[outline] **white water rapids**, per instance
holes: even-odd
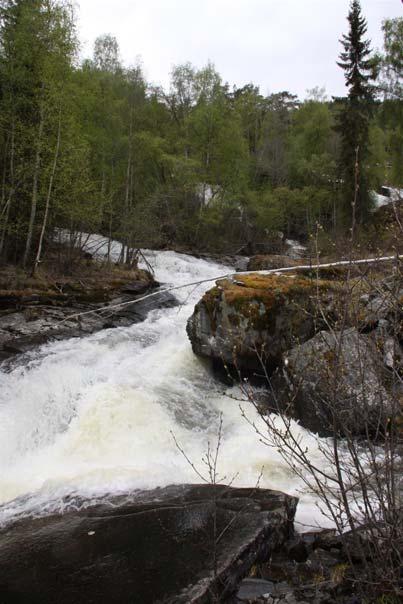
[[[215,442],[220,412],[223,412],[223,436],[218,465],[219,474],[230,479],[237,472],[236,485],[254,486],[264,465],[261,487],[277,489],[300,496],[297,518],[306,523],[325,523],[311,495],[300,491],[302,484],[290,471],[277,452],[261,443],[251,427],[241,416],[239,405],[222,384],[215,380],[204,363],[193,355],[185,330],[186,321],[193,311],[194,305],[208,286],[188,288],[174,292],[183,304],[179,307],[151,311],[144,322],[129,327],[106,330],[90,336],[49,344],[27,355],[26,362],[8,372],[0,371],[0,523],[27,512],[42,513],[63,508],[66,495],[95,498],[104,494],[116,494],[175,483],[200,481],[173,443],[172,431],[190,459],[204,471],[201,459],[206,451],[208,441]],[[208,278],[228,272],[228,267],[168,251],[146,253],[159,281],[165,284],[180,284]],[[295,424],[295,430],[302,434],[313,458],[321,463],[316,439]],[[246,407],[248,416],[263,426],[254,410]]]

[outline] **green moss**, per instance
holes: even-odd
[[[295,309],[295,305],[301,306],[301,312],[290,313],[290,328],[295,328],[307,319],[303,309],[312,310],[313,300],[318,295],[327,294],[335,288],[335,282],[313,280],[298,276],[252,274],[237,275],[235,280],[224,279],[219,281],[216,286],[207,292],[202,299],[210,319],[213,332],[216,330],[217,314],[222,308],[222,303],[226,304],[228,311],[228,319],[234,327],[240,326],[242,318],[246,320],[249,327],[258,330],[269,329],[277,314],[272,311],[278,308],[288,306]]]
[[[286,301],[295,298],[305,298],[317,295],[317,291],[321,294],[334,287],[334,282],[324,281],[317,281],[313,282],[309,279],[301,277],[296,277],[273,275],[250,274],[237,277],[236,282],[222,281],[222,294],[228,304],[241,311],[249,307],[245,303],[257,302],[263,304],[267,313],[280,303],[282,304]]]

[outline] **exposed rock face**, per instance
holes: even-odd
[[[268,558],[271,552],[282,545],[290,537],[297,500],[278,492],[258,489],[242,489],[205,485],[180,485],[135,494],[130,501],[113,501],[114,505],[103,504],[78,512],[70,512],[60,516],[22,520],[0,532],[0,601],[10,604],[112,604],[158,604],[200,604],[223,600],[236,591],[237,585],[254,563]],[[216,558],[216,572],[212,571]]]
[[[363,433],[367,426],[371,432],[375,432],[381,427],[386,425],[387,419],[392,412],[393,402],[383,384],[382,375],[385,369],[372,341],[369,336],[363,335],[354,329],[348,329],[342,333],[321,331],[308,341],[290,350],[285,356],[285,378],[276,382],[277,402],[285,408],[292,400],[292,406],[287,411],[305,427],[322,435],[349,432],[355,434]]]
[[[107,312],[109,307],[124,302],[129,302],[155,288],[158,284],[154,282],[150,276],[150,280],[142,279],[124,284],[111,291],[100,290],[94,291],[77,291],[67,288],[61,293],[53,293],[46,295],[32,295],[0,293],[0,361],[29,350],[52,340],[60,340],[65,338],[80,337],[103,329],[129,325],[142,321],[151,309],[176,306],[178,302],[172,294],[166,292],[153,298]],[[105,312],[84,314],[88,311],[100,311]]]
[[[333,295],[333,285],[325,281],[316,281],[289,275],[264,275],[254,274],[237,276],[236,280],[224,280],[217,282],[216,287],[208,291],[196,306],[194,313],[188,322],[187,331],[194,352],[201,356],[210,358],[219,363],[231,366],[235,365],[241,373],[256,372],[262,374],[262,363],[269,368],[281,363],[282,354],[299,342],[304,342],[314,335],[315,330],[324,321],[317,313],[317,304],[319,295],[323,312],[331,311]]]
[[[375,434],[386,427],[388,420],[398,412],[397,400],[402,396],[403,352],[403,303],[401,283],[397,277],[375,281],[371,291],[363,279],[351,279],[348,286],[343,286],[343,279],[331,280],[328,273],[329,280],[314,279],[298,274],[238,275],[235,280],[222,280],[201,299],[188,323],[187,330],[194,352],[226,368],[231,377],[260,375],[267,386],[270,375],[270,389],[256,401],[263,410],[267,405],[271,410],[284,412],[300,421],[303,426],[322,435],[337,433],[365,434],[367,430]],[[276,262],[283,264],[283,257],[274,257]]]

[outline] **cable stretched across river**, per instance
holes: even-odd
[[[128,301],[102,308],[94,309],[71,315],[62,320],[60,324],[77,319],[83,316],[118,309],[129,306],[159,295],[188,287],[196,286],[231,278],[235,275],[261,274],[264,275],[305,270],[316,270],[341,266],[363,265],[403,259],[403,255],[397,255],[393,256],[386,256],[378,258],[339,261],[330,263],[318,264],[297,265],[297,266],[263,270],[239,271],[241,272],[234,271],[223,275],[169,287],[157,290],[139,297],[133,300]]]

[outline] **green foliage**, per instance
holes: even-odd
[[[295,115],[290,140],[290,180],[296,186],[314,185],[325,186],[334,183],[336,176],[336,164],[333,151],[338,147],[332,130],[333,122],[333,117],[327,103],[308,100]]]
[[[369,171],[369,185],[371,189],[379,189],[381,185],[387,181],[387,168],[388,158],[387,149],[388,143],[387,138],[387,133],[374,121],[369,128],[369,159],[371,167]]]
[[[140,65],[127,68],[121,64],[118,41],[110,34],[97,37],[92,58],[78,64],[74,12],[69,0],[0,0],[0,258],[33,262],[42,230],[50,238],[55,227],[77,231],[98,231],[122,241],[125,249],[122,259],[130,260],[130,250],[138,246],[173,246],[234,251],[253,239],[264,241],[275,231],[306,239],[318,222],[327,230],[340,227],[340,215],[350,210],[356,146],[360,147],[361,188],[360,213],[364,217],[366,188],[385,183],[402,185],[403,145],[403,118],[398,77],[401,61],[401,19],[384,22],[385,50],[376,60],[384,96],[369,114],[368,103],[373,97],[369,79],[375,64],[369,57],[369,44],[363,40],[366,25],[356,0],[351,5],[348,34],[344,38],[340,64],[345,71],[349,94],[345,100],[328,101],[324,90],[314,88],[303,103],[286,90],[265,97],[253,83],[230,90],[211,63],[199,69],[187,63],[173,67],[168,91],[148,85]],[[336,203],[340,181],[344,181],[341,207]]]
[[[383,23],[382,27],[384,36],[384,53],[379,58],[381,73],[380,87],[386,97],[387,98],[403,100],[403,17],[391,19],[386,19]]]

